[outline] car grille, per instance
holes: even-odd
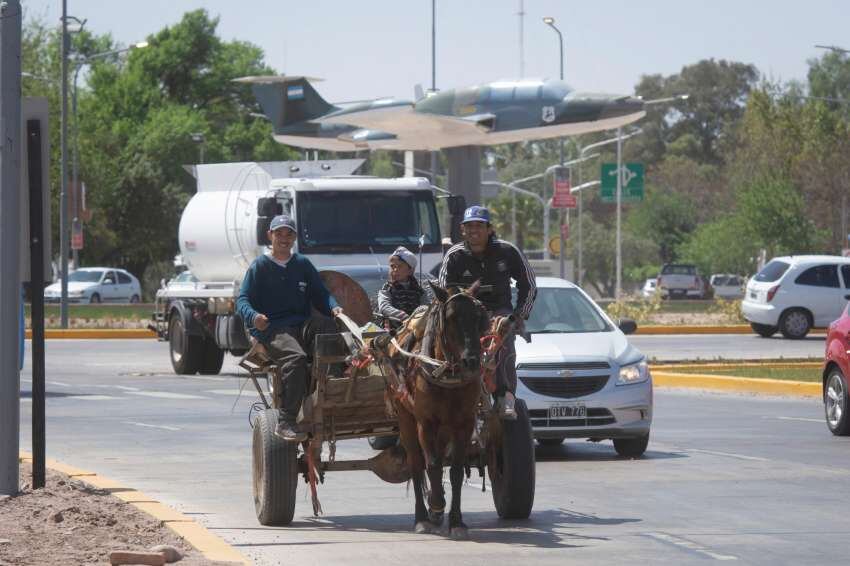
[[[608,409],[602,408],[587,408],[587,418],[549,419],[549,411],[546,409],[535,409],[529,410],[529,414],[532,427],[538,428],[551,427],[573,427],[600,426],[614,424],[616,421],[613,415]]]
[[[523,376],[519,377],[524,386],[536,394],[559,398],[573,398],[585,396],[600,391],[608,381],[610,375],[597,375],[595,376],[565,377],[533,377]]]
[[[517,365],[517,370],[533,370],[537,371],[546,370],[552,371],[563,370],[591,370],[610,369],[609,363],[602,361],[591,361],[589,362],[570,362],[548,363],[522,363]]]

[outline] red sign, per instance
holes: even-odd
[[[82,222],[78,219],[74,219],[72,224],[71,237],[71,250],[83,250],[83,227]]]
[[[560,227],[561,237],[566,241],[569,237],[569,225],[563,223]]]
[[[552,203],[552,208],[577,208],[577,200],[575,196],[571,194],[571,184],[569,178],[569,170],[566,168],[559,168],[555,170],[554,179],[554,193]]]

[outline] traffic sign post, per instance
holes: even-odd
[[[644,167],[642,163],[627,163],[623,165],[621,179],[622,187],[621,202],[641,202],[644,197]],[[617,165],[613,163],[603,163],[601,167],[600,179],[601,183],[600,190],[601,201],[608,203],[616,203],[617,175]]]

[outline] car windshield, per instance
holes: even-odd
[[[577,288],[538,288],[537,297],[529,319],[525,324],[527,332],[534,333],[571,333],[604,332],[613,330],[612,326],[604,319],[597,309]],[[514,301],[516,298],[516,289],[513,289]]]
[[[69,274],[68,279],[69,282],[76,282],[95,283],[100,281],[103,273],[103,271],[87,270],[78,270]]]
[[[439,224],[430,191],[414,191],[305,191],[299,194],[298,205],[299,249],[300,253],[389,253],[402,244],[417,253],[420,236],[424,236],[423,252],[441,252]]]
[[[190,272],[187,271],[180,274],[173,279],[174,282],[196,282],[199,280]]]
[[[762,282],[774,282],[783,276],[790,266],[790,264],[782,261],[774,260],[765,265],[764,268],[754,277],[755,281]]]

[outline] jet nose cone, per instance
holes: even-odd
[[[635,114],[644,111],[644,101],[640,99],[630,96],[620,96],[618,97],[612,97],[604,102],[601,114],[603,118],[610,118]]]
[[[588,121],[594,121],[636,115],[644,111],[644,102],[640,99],[630,96],[593,93],[578,93],[571,93],[565,97],[561,121],[565,122]]]

